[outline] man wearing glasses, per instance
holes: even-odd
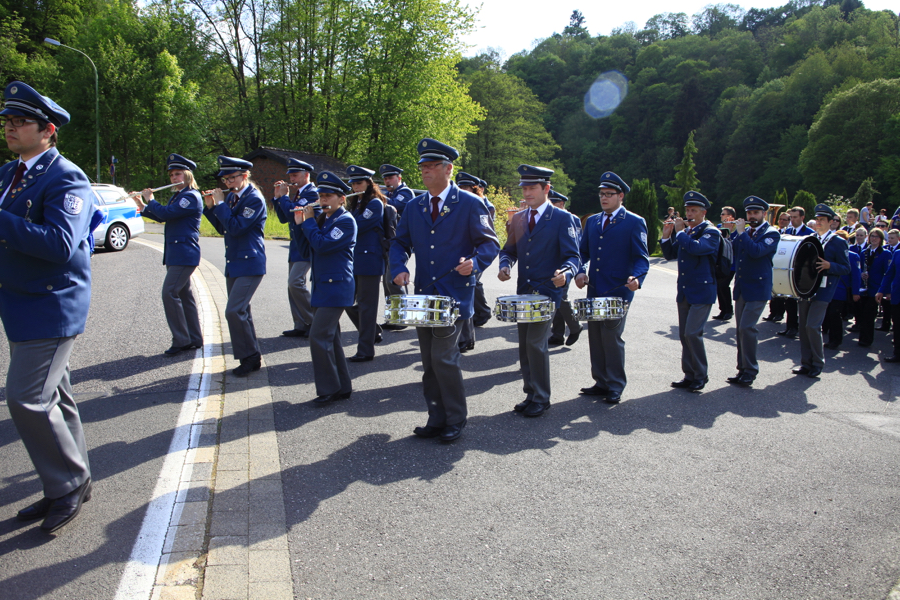
[[[581,267],[575,281],[579,290],[588,285],[588,298],[601,297],[618,297],[629,303],[633,300],[634,292],[639,289],[649,270],[646,223],[643,218],[623,208],[624,196],[631,188],[614,172],[605,172],[601,178],[599,197],[602,211],[587,220],[580,242]],[[601,397],[608,403],[615,404],[619,402],[627,382],[624,366],[624,342],[622,338],[626,317],[617,320],[588,322],[589,346],[593,386],[581,389],[582,394]]]
[[[40,528],[49,533],[59,529],[78,516],[82,503],[91,498],[91,474],[82,426],[70,383],[69,360],[76,336],[84,332],[91,296],[90,246],[88,240],[93,212],[93,193],[86,175],[75,165],[61,156],[56,148],[58,128],[70,122],[69,114],[53,101],[22,82],[13,82],[4,89],[5,107],[0,113],[8,148],[20,158],[0,168],[0,313],[10,345],[10,359],[5,391],[10,414],[40,478],[44,497],[18,512],[18,520],[44,519]]]

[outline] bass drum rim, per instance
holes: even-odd
[[[824,250],[818,238],[814,236],[782,236],[778,243],[775,257],[779,256],[782,247],[789,247],[791,251],[789,257],[789,264],[787,268],[775,266],[773,261],[773,297],[808,299],[818,294],[825,272],[815,270],[816,260],[824,257]],[[786,294],[775,292],[775,286],[787,284],[792,294]],[[787,277],[787,282],[781,280],[779,273]],[[813,252],[808,252],[811,245]]]

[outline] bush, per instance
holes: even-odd
[[[627,195],[625,204],[627,208],[645,219],[647,226],[647,242],[649,254],[653,255],[657,248],[660,229],[660,222],[657,216],[657,193],[653,184],[647,179],[640,179],[633,182],[631,192]]]

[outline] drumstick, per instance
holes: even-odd
[[[568,271],[572,270],[571,265],[567,265],[560,269],[559,273],[551,277],[536,284],[529,284],[532,288],[536,290],[541,286],[552,281],[555,277]]]
[[[428,288],[436,284],[439,280],[455,271],[457,267],[454,267],[444,274],[437,278],[428,285],[424,287],[421,291],[424,293]],[[464,258],[462,262],[469,260],[477,256],[477,252],[476,252],[469,256]]]

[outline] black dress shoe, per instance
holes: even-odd
[[[732,377],[727,377],[726,381],[731,384],[735,384],[739,382],[743,375],[743,372],[738,372],[738,374]]]
[[[413,433],[417,436],[423,438],[433,438],[439,436],[444,429],[444,427],[436,427],[427,425],[423,427],[415,427]]]
[[[357,354],[347,358],[348,362],[366,362],[374,360],[374,356],[366,356]]]
[[[697,381],[692,381],[690,385],[687,389],[691,392],[699,392],[704,389],[706,382],[705,380],[695,380]]]
[[[323,405],[339,400],[344,400],[349,399],[352,392],[347,392],[343,393],[336,393],[328,395],[319,396],[313,399],[314,404]]]
[[[407,326],[403,325],[385,323],[380,326],[382,330],[394,331],[398,331],[403,330],[407,328]]]
[[[578,341],[579,338],[583,329],[583,326],[579,324],[579,328],[573,331],[570,330],[570,334],[566,340],[566,346],[571,346]]]
[[[46,516],[40,527],[44,531],[48,533],[52,533],[58,530],[70,522],[79,514],[82,504],[90,498],[91,494],[91,480],[89,477],[83,484],[68,494],[62,497],[51,501],[47,509]]]
[[[461,435],[462,431],[466,424],[465,420],[460,423],[453,425],[449,425],[444,428],[440,435],[440,440],[443,442],[450,442],[458,439]]]
[[[727,378],[728,383],[744,387],[750,387],[754,381],[754,378],[744,373],[740,373],[736,376]]]
[[[721,312],[721,313],[717,315],[712,317],[714,320],[727,321],[733,318],[733,313],[729,313]]]
[[[348,392],[339,393],[335,394],[335,400],[345,400],[350,398],[352,394],[352,391]]]
[[[285,337],[292,337],[309,338],[309,332],[304,330],[293,329],[291,330],[283,331],[281,335]]]
[[[164,354],[168,356],[174,356],[180,353],[183,349],[183,347],[175,346],[173,346],[168,349],[164,351]]]
[[[516,412],[523,412],[532,402],[531,400],[527,399],[515,405],[513,409]]]
[[[819,368],[813,368],[815,369],[810,369],[806,375],[811,378],[818,378],[821,374],[823,369]]]
[[[792,374],[797,375],[806,375],[810,373],[810,369],[804,366],[803,366],[792,369]]]
[[[796,338],[798,335],[798,330],[795,328],[788,328],[788,329],[775,333],[777,335],[789,338]]]
[[[848,331],[851,332],[858,332],[859,330],[859,325],[857,324],[855,324],[851,326]]]
[[[561,337],[551,336],[548,340],[548,346],[555,347],[563,345],[565,340]]]
[[[459,344],[459,349],[460,353],[465,353],[469,351],[474,349],[475,345],[475,344],[474,340],[473,342],[463,343]]]
[[[858,344],[859,346],[864,347],[869,347],[873,344],[872,343],[871,341],[859,341]]]
[[[684,389],[690,388],[694,383],[695,381],[685,378],[677,382],[673,382],[669,385],[673,388]]]
[[[884,362],[889,363],[900,363],[900,356],[894,355],[890,356],[887,356],[883,358]]]
[[[182,350],[186,351],[188,350],[199,349],[203,347],[203,342],[201,341],[199,342],[192,342],[182,348]]]
[[[621,400],[621,392],[609,392],[604,398],[604,402],[611,404],[618,404]]]
[[[259,370],[261,367],[261,355],[258,353],[255,354],[240,360],[240,365],[232,371],[235,376],[244,377],[250,374],[251,372]]]
[[[593,396],[605,396],[611,393],[609,389],[600,386],[595,384],[595,385],[591,387],[581,388],[580,393],[584,395]]]
[[[31,505],[18,511],[17,518],[21,521],[27,521],[45,517],[53,501],[53,500],[45,497]]]
[[[550,403],[545,403],[531,402],[525,409],[522,414],[527,417],[536,417],[540,416],[546,412],[550,407]]]
[[[377,344],[381,343],[383,341],[383,337],[381,333],[377,333],[374,340],[374,343]]]

